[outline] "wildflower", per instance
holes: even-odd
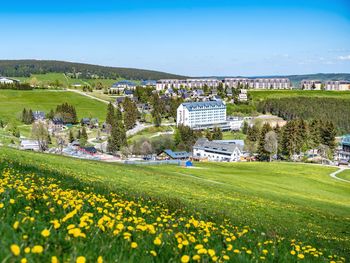
[[[84,256],[80,256],[76,259],[76,263],[85,263],[86,262],[86,258]]]
[[[262,252],[264,255],[268,254],[268,250],[264,249],[263,251],[262,249]]]
[[[20,262],[23,263],[27,263],[27,259],[26,258],[22,258]]]
[[[190,258],[188,255],[183,255],[181,258],[181,263],[185,263],[189,262]]]
[[[2,203],[0,203],[0,209],[4,207],[4,204]]]
[[[13,228],[16,230],[17,230],[19,226],[19,222],[17,221],[13,224]]]
[[[58,263],[59,262],[56,256],[52,256],[51,259],[51,263]]]
[[[154,240],[154,244],[158,246],[162,244],[160,243],[162,243],[160,238],[158,237],[157,236]]]
[[[102,256],[99,256],[97,260],[97,263],[103,263],[103,259]]]
[[[153,250],[152,251],[151,249],[150,254],[155,257],[157,256],[157,253]]]
[[[30,247],[26,247],[24,250],[24,251],[26,254],[30,253]]]
[[[131,244],[131,248],[135,249],[136,247],[137,249],[138,245],[136,242],[132,242]]]
[[[32,250],[32,253],[39,254],[43,252],[43,247],[40,245],[36,245],[32,248],[31,252]]]
[[[241,252],[237,249],[233,250],[234,253],[239,254]]]
[[[252,251],[251,250],[247,250],[246,253],[248,254],[252,254]]]
[[[50,236],[50,231],[48,229],[44,229],[41,233],[41,234],[43,237],[47,237]]]
[[[304,259],[304,254],[298,254],[298,258],[300,259]]]
[[[200,260],[200,255],[194,255],[192,258],[193,260],[198,261]]]
[[[210,257],[213,257],[215,254],[215,250],[212,249],[208,249],[208,253]]]
[[[15,200],[14,199],[10,199],[9,203],[10,201],[10,204],[14,204],[15,202]]]
[[[14,256],[18,256],[20,253],[20,247],[18,245],[14,244],[13,245],[12,244],[10,248],[11,250],[11,251]]]
[[[295,255],[296,254],[295,250],[291,250],[290,253],[291,255]]]
[[[229,256],[225,255],[223,257],[224,260],[229,260],[231,258]]]

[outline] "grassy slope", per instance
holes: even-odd
[[[226,164],[222,163],[196,164],[200,169],[187,169],[175,166],[141,167],[91,162],[56,156],[2,149],[1,154],[12,160],[26,164],[55,170],[88,182],[90,178],[115,191],[124,192],[130,195],[144,195],[165,200],[171,205],[178,207],[181,203],[191,209],[197,209],[210,215],[221,214],[232,219],[235,224],[252,226],[271,235],[277,233],[290,238],[296,237],[322,247],[331,247],[341,254],[349,253],[350,205],[348,201],[350,197],[350,185],[333,180],[327,175],[335,169],[333,168],[310,165],[300,165],[288,163],[244,163]]]
[[[337,175],[337,177],[347,180],[350,182],[350,170],[346,170]]]
[[[66,102],[75,106],[78,114],[78,118],[87,117],[91,116],[96,117],[101,121],[106,117],[106,104],[72,92],[60,91],[39,90],[29,91],[0,90],[0,118],[9,121],[15,121],[21,113],[24,107],[47,112],[55,108],[59,104]]]
[[[349,98],[350,100],[350,91],[343,91],[339,92],[335,91],[323,91],[293,90],[251,90],[250,89],[249,94],[252,98],[254,102],[255,101],[268,98],[272,98],[293,97],[299,96],[314,97],[328,97]]]

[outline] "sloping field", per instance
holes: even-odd
[[[335,260],[343,261],[349,253],[350,200],[350,185],[333,179],[328,175],[337,168],[287,163],[196,164],[195,168],[186,168],[174,166],[132,166],[83,161],[64,157],[25,152],[2,148],[0,153],[3,182],[16,182],[17,189],[26,189],[32,185],[41,197],[45,194],[49,200],[38,205],[34,200],[29,204],[33,209],[42,210],[43,203],[54,210],[45,213],[37,219],[40,223],[35,234],[30,244],[37,242],[47,251],[46,256],[58,252],[71,254],[64,259],[70,260],[82,255],[95,260],[98,252],[104,255],[113,255],[121,260],[126,259],[136,262],[140,260],[164,262],[169,260],[186,262],[197,255],[205,262],[209,260],[227,260],[245,262],[268,260],[269,261],[288,262],[300,259],[319,262]],[[7,238],[12,238],[15,234],[17,243],[27,246],[29,241],[23,241],[11,227],[15,223],[8,213],[3,213],[0,209],[1,229],[7,229]],[[3,183],[3,187],[11,197],[4,197],[7,210],[9,198],[22,197],[23,193],[16,192]],[[77,227],[84,213],[92,213],[88,224],[91,228]],[[80,204],[77,219],[63,219]],[[40,234],[45,229],[50,230],[49,246]],[[52,245],[70,236],[63,244],[74,246],[69,249],[62,244]],[[55,229],[52,220],[58,220],[62,228]],[[145,222],[156,227],[155,233],[145,226]],[[88,242],[79,239],[80,231],[86,235]],[[4,239],[3,244],[7,248],[12,240]],[[205,254],[198,253],[202,245],[206,250]],[[33,230],[25,226],[23,234]],[[124,227],[118,230],[117,223],[123,223]],[[98,202],[92,194],[100,194]],[[77,241],[71,239],[75,232],[77,236]],[[21,199],[20,204],[25,205],[27,201]],[[8,249],[3,251],[4,255],[10,253]],[[131,204],[137,206],[125,210]],[[67,195],[62,196],[62,192],[68,191]],[[115,232],[117,237],[113,239]]]
[[[102,102],[89,98],[73,92],[65,91],[43,90],[26,91],[6,90],[0,90],[0,119],[7,121],[16,121],[24,108],[31,108],[33,111],[38,110],[48,112],[52,109],[55,110],[57,105],[66,102],[75,106],[79,119],[85,117],[97,117],[101,121],[105,119],[107,106]]]

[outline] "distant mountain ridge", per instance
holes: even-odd
[[[0,60],[0,76],[13,77],[29,77],[33,74],[58,73],[64,73],[73,77],[87,79],[99,78],[114,79],[123,78],[133,80],[155,80],[167,78],[175,78],[182,79],[186,77],[184,76],[151,70],[149,70],[132,68],[112,67],[80,63],[51,60]]]

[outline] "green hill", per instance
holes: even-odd
[[[120,79],[120,78],[132,80],[146,80],[151,79],[156,80],[166,78],[185,78],[182,76],[156,71],[140,69],[116,67],[110,67],[88,64],[49,60],[0,60],[0,76],[15,77],[29,77],[33,74],[60,73],[64,73],[78,79],[93,79],[97,78],[104,79]]]
[[[190,169],[177,166],[135,166],[78,160],[60,156],[26,152],[2,148],[0,154],[2,175],[0,183],[4,190],[2,194],[5,211],[0,209],[0,227],[3,248],[0,252],[0,257],[10,256],[10,244],[16,243],[23,249],[34,244],[43,246],[45,252],[37,257],[37,261],[46,262],[53,255],[60,255],[62,259],[72,261],[80,255],[95,261],[101,255],[107,263],[117,258],[122,262],[162,262],[186,260],[198,255],[202,262],[217,261],[246,262],[296,262],[298,258],[305,258],[306,262],[344,261],[349,254],[349,212],[350,184],[334,180],[328,175],[337,168],[291,163],[196,163],[194,168]],[[22,218],[31,216],[35,218],[34,222],[23,223]],[[20,222],[18,230],[13,228],[16,220]],[[44,229],[49,229],[49,236],[41,234]],[[29,240],[22,239],[22,234],[28,234]],[[17,212],[17,218],[9,216]],[[9,198],[14,199],[12,206]],[[17,211],[25,211],[23,215]]]

